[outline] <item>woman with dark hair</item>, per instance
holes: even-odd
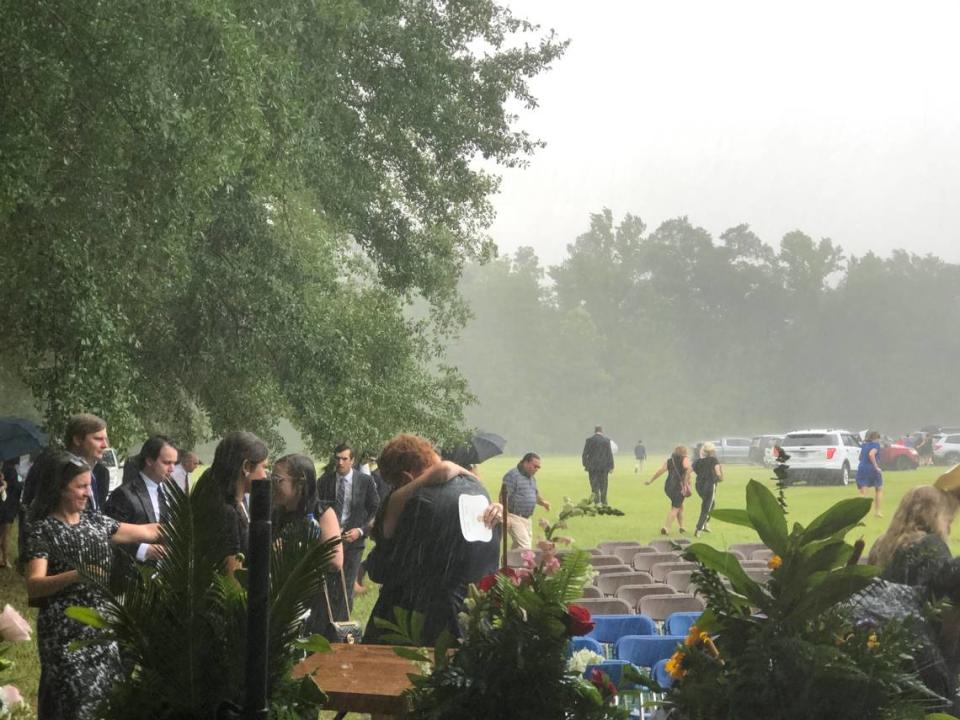
[[[221,524],[221,549],[225,571],[232,577],[242,564],[241,556],[246,554],[249,528],[249,515],[244,502],[244,495],[250,492],[252,481],[267,478],[266,465],[269,450],[264,442],[251,432],[235,431],[226,435],[217,446],[212,464],[199,479],[196,490],[203,491],[203,496],[216,507],[210,509],[211,516],[219,516]]]
[[[340,537],[341,531],[333,503],[318,499],[316,468],[312,459],[302,454],[292,454],[281,457],[274,463],[271,475],[274,504],[273,526],[275,537],[282,541],[285,533],[294,532],[304,524],[308,525],[311,535],[322,541]],[[311,604],[310,616],[304,626],[304,632],[308,635],[318,634],[328,636],[331,615],[325,593],[320,592]],[[339,582],[339,574],[343,565],[343,544],[337,544],[326,568],[326,583]],[[349,612],[342,607],[336,616],[345,620]]]
[[[674,452],[645,484],[650,485],[662,474],[667,473],[664,490],[671,503],[665,522],[660,531],[663,536],[668,534],[674,520],[677,520],[679,533],[683,534],[686,532],[683,526],[683,501],[690,494],[689,479],[692,469],[686,446],[680,445],[675,448]]]
[[[3,474],[0,496],[0,568],[8,568],[8,538],[11,524],[17,519],[19,511],[21,492],[23,486],[17,468],[18,458],[3,460],[2,470]]]
[[[41,668],[38,707],[38,720],[84,720],[95,717],[98,703],[104,699],[121,672],[116,643],[97,643],[101,631],[70,619],[64,613],[69,606],[100,608],[100,596],[83,582],[78,567],[108,574],[113,557],[109,544],[158,542],[160,534],[159,524],[136,525],[118,522],[99,513],[84,512],[90,498],[91,468],[77,457],[68,455],[61,458],[57,467],[41,477],[37,496],[31,507],[31,519],[26,552],[26,590],[31,601],[41,601],[37,624],[37,638]]]

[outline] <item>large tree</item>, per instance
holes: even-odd
[[[271,437],[278,418],[288,416],[318,450],[339,437],[370,445],[402,427],[445,438],[458,431],[467,390],[457,373],[437,363],[438,337],[461,317],[455,285],[464,261],[488,257],[489,196],[498,180],[472,162],[479,156],[507,165],[517,164],[539,144],[517,128],[508,103],[534,104],[526,83],[559,56],[564,45],[490,0],[282,0],[276,3],[236,0],[165,2],[0,0],[4,31],[0,36],[0,262],[8,269],[0,325],[6,341],[21,350],[7,359],[33,391],[52,430],[79,408],[104,414],[121,445],[144,431],[163,429],[187,441],[243,426]],[[428,322],[412,322],[404,305],[421,295],[433,309]]]

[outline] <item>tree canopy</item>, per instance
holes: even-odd
[[[637,216],[627,214],[618,223],[610,209],[591,215],[588,228],[572,242],[562,263],[544,270],[530,248],[482,267],[470,266],[465,274],[462,293],[476,316],[450,351],[450,359],[462,370],[479,400],[467,418],[512,440],[511,450],[576,450],[598,422],[628,451],[639,437],[658,448],[719,436],[784,432],[802,427],[845,426],[854,431],[875,428],[897,434],[928,424],[956,422],[950,359],[960,355],[960,338],[944,323],[960,309],[960,266],[899,250],[884,259],[874,254],[847,258],[840,246],[826,238],[816,241],[799,230],[786,234],[776,251],[743,224],[726,230],[716,239],[685,217],[668,220],[650,232]]]
[[[119,446],[145,432],[164,430],[184,442],[241,427],[276,441],[275,423],[287,416],[317,450],[342,437],[370,447],[398,429],[413,429],[441,440],[459,432],[468,391],[462,378],[440,360],[438,338],[463,316],[455,287],[464,262],[491,255],[485,232],[498,179],[472,162],[481,157],[506,165],[520,164],[539,144],[516,126],[509,103],[535,104],[526,83],[561,54],[565,44],[489,0],[287,0],[277,3],[213,0],[151,3],[0,0],[4,31],[0,36],[0,128],[0,262],[7,268],[0,322],[13,372],[28,385],[53,431],[73,412],[84,410],[104,415]],[[413,321],[404,306],[419,296],[432,308],[427,320]]]

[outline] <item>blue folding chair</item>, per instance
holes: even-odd
[[[667,617],[664,623],[664,635],[686,636],[690,629],[701,615],[701,611],[682,611],[673,613]]]
[[[615,645],[615,658],[628,661],[641,668],[653,668],[658,661],[668,659],[675,651],[678,644],[682,644],[685,636],[662,636],[628,635],[620,638]]]
[[[584,678],[589,679],[593,670],[598,669],[606,675],[617,689],[618,694],[625,690],[633,689],[638,687],[631,682],[623,680],[622,674],[625,667],[631,664],[626,660],[606,660],[601,663],[588,665],[584,672]],[[617,704],[623,706],[631,717],[642,717],[642,708],[640,703],[630,697],[617,697]]]
[[[666,665],[669,659],[663,659],[654,664],[652,675],[654,680],[663,688],[667,689],[671,687],[673,683],[673,677],[667,672]]]
[[[590,650],[602,656],[605,656],[604,649],[601,643],[590,637],[583,636],[571,638],[568,645],[567,652],[567,658],[571,657],[576,652],[585,649]]]

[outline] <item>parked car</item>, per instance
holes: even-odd
[[[810,429],[790,432],[785,435],[780,445],[789,454],[787,479],[787,483],[804,482],[811,484],[833,484],[848,485],[854,477],[859,460],[860,443],[854,434],[846,430],[838,429]]]
[[[783,435],[776,435],[768,434],[756,436],[752,438],[748,456],[749,462],[759,465],[768,465],[772,464],[772,448],[782,440]]]
[[[710,441],[714,443],[718,460],[722,463],[746,463],[750,462],[749,456],[751,440],[747,438],[731,437],[726,437]],[[696,459],[704,442],[702,441],[695,444],[693,453],[691,458]]]
[[[883,444],[878,458],[878,463],[883,470],[894,470],[903,471],[916,469],[919,465],[919,455],[915,449],[899,443],[891,443],[887,444]]]
[[[122,483],[122,469],[123,463],[114,449],[109,448],[104,451],[100,461],[105,466],[106,466],[109,472],[109,491],[111,492]]]
[[[948,434],[935,437],[933,446],[935,462],[942,463],[949,465],[960,463],[960,434]]]

